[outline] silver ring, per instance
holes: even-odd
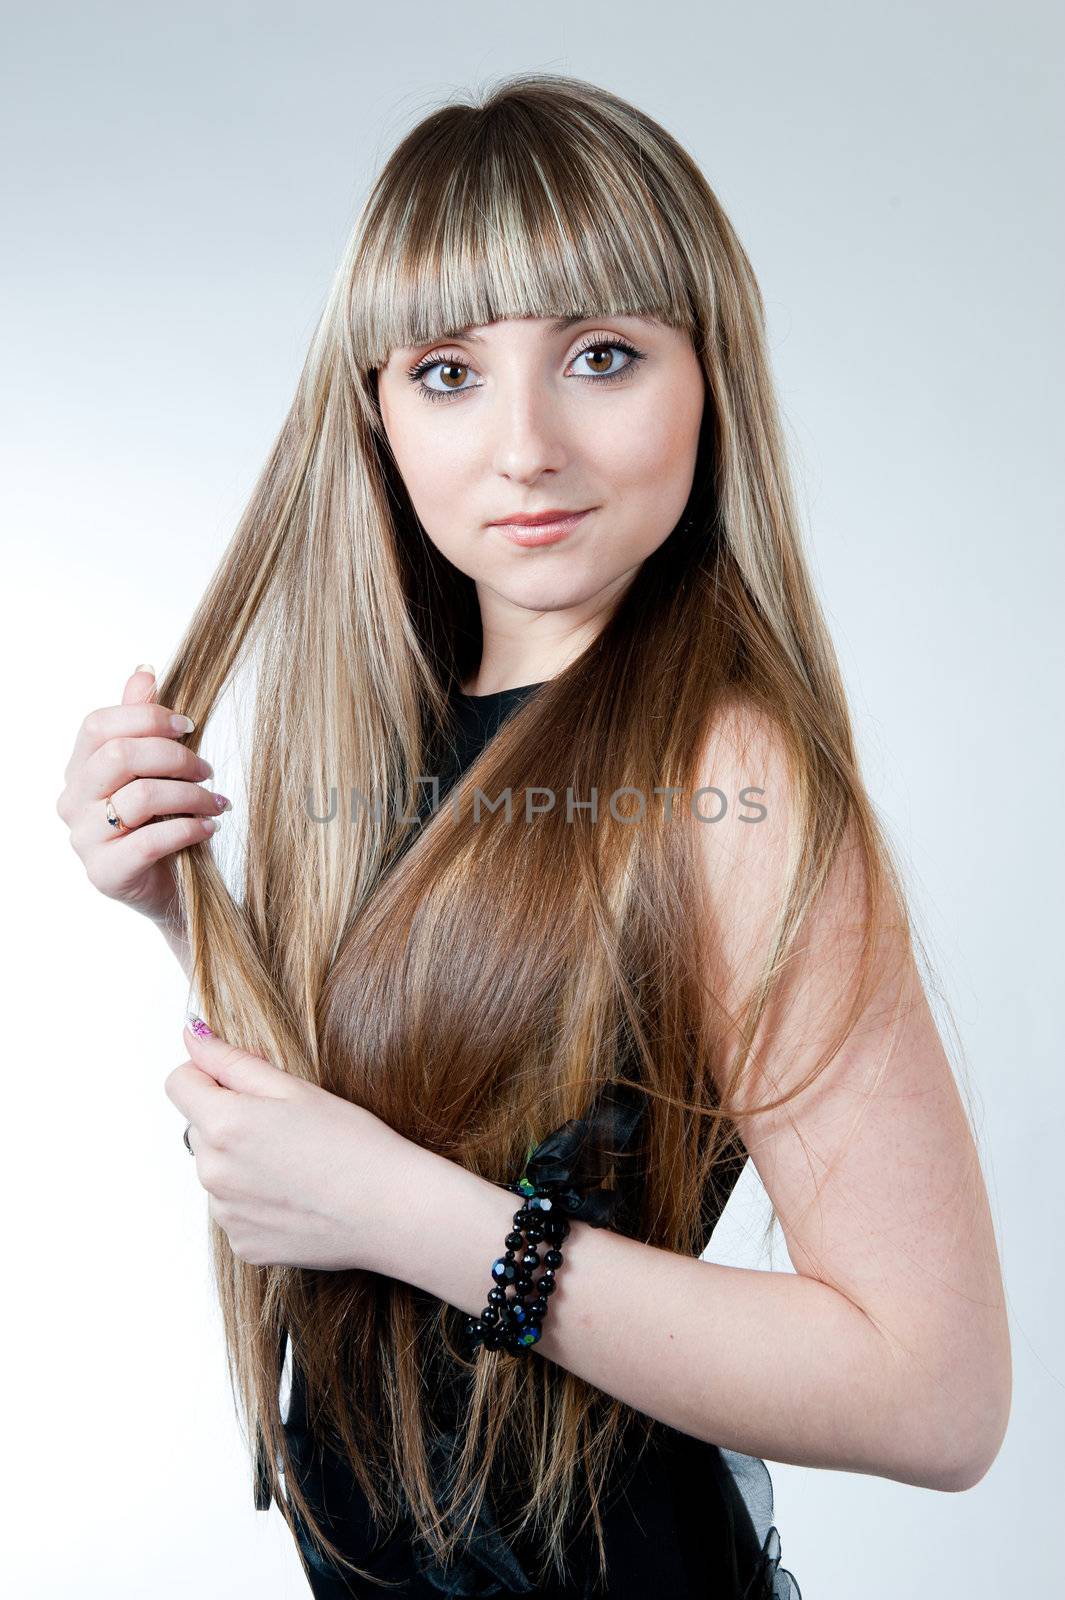
[[[183,1136],[183,1142],[190,1154],[195,1154],[189,1140],[189,1131],[192,1125],[190,1121],[186,1126]]]

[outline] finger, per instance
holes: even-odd
[[[80,767],[108,740],[115,737],[137,737],[153,735],[179,739],[194,731],[195,725],[191,719],[154,702],[139,702],[130,704],[98,708],[87,715],[78,732],[64,779],[69,783]]]
[[[145,824],[133,831],[117,834],[110,840],[99,843],[79,852],[92,885],[106,895],[120,899],[143,878],[146,868],[179,851],[206,842],[221,824],[218,817],[178,817]]]
[[[88,758],[71,781],[68,791],[68,805],[75,815],[80,807],[108,797],[116,790],[138,777],[161,777],[198,783],[213,775],[212,765],[176,739],[146,735],[142,737],[111,737]]]
[[[210,1033],[202,1034],[190,1023],[186,1023],[184,1032],[186,1045],[193,1060],[205,1071],[211,1073],[218,1083],[238,1092],[277,1098],[287,1076],[262,1058],[240,1049]],[[199,1019],[195,1019],[201,1029],[206,1026]]]
[[[101,708],[88,714],[79,730],[68,768],[68,772],[83,761],[104,739],[120,732],[156,731],[154,727],[136,725],[114,720],[113,714],[130,705],[139,705],[153,701],[156,683],[154,667],[147,663],[141,663],[125,683],[120,706]],[[105,719],[109,719],[109,726],[103,726]],[[168,728],[159,731],[172,731]]]
[[[226,796],[188,781],[164,779],[152,776],[133,780],[112,793],[111,801],[126,830],[131,831],[155,819],[168,820],[177,816],[216,816],[232,807]],[[104,803],[96,799],[83,807],[71,828],[71,842],[79,854],[104,841],[114,841],[123,835],[110,825]]]
[[[137,666],[125,686],[122,698],[123,705],[150,701],[154,697],[156,685],[155,668],[149,664],[143,663]]]
[[[221,1087],[210,1074],[203,1071],[191,1061],[185,1061],[171,1071],[164,1081],[164,1089],[168,1097],[188,1121],[207,1127],[223,1101],[231,1098],[231,1092]]]

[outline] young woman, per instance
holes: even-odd
[[[81,729],[59,804],[94,885],[157,921],[193,980],[202,1017],[168,1083],[205,1189],[232,1371],[257,1449],[257,1504],[275,1499],[296,1535],[313,1593],[609,1595],[798,1596],[782,1566],[763,1457],[959,1491],[977,1482],[999,1450],[1010,1405],[1010,1350],[993,1226],[970,1128],[926,999],[899,874],[861,777],[841,679],[803,554],[766,351],[762,301],[747,256],[696,164],[655,120],[589,82],[529,74],[426,117],[389,159],[356,226],[284,424],[237,532],[164,679],[142,670]],[[208,840],[226,803],[203,787],[205,725],[243,663],[258,675],[239,893],[231,893]],[[741,1270],[698,1259],[748,1154],[779,1219],[796,1272]]]

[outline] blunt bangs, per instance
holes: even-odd
[[[391,353],[502,319],[645,315],[694,332],[695,316],[683,269],[684,252],[670,235],[650,188],[639,150],[633,149],[630,170],[618,172],[616,128],[608,155],[593,123],[566,115],[557,140],[546,137],[541,123],[523,118],[518,105],[483,113],[463,106],[439,112],[435,139],[426,141],[423,127],[414,150],[402,143],[368,199],[351,274],[348,330],[354,364],[365,371],[385,365]]]

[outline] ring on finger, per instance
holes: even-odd
[[[189,1140],[189,1132],[192,1125],[190,1121],[186,1126],[183,1136],[183,1142],[191,1154],[195,1154]]]
[[[127,826],[115,809],[111,795],[105,798],[105,809],[108,825],[113,831],[129,831]]]

